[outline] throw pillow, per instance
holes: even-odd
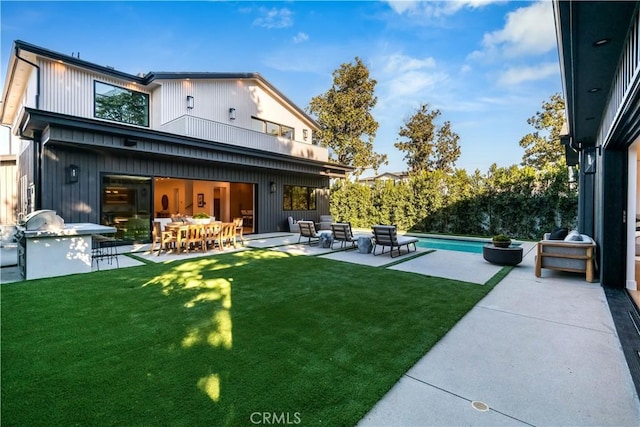
[[[564,240],[569,242],[574,241],[576,242],[583,241],[582,236],[575,230],[570,231]]]
[[[549,240],[562,240],[566,237],[568,233],[568,229],[566,228],[562,228],[556,227],[550,234]]]

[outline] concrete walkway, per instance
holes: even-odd
[[[640,404],[618,338],[604,293],[600,285],[586,282],[583,276],[543,270],[543,278],[536,278],[533,271],[535,251],[530,251],[523,261],[479,303],[433,348],[413,367],[400,380],[358,425],[363,426],[471,426],[516,425],[558,426],[640,426]]]
[[[603,290],[598,283],[587,283],[582,275],[543,270],[543,278],[534,277],[534,244],[525,243],[525,258],[433,348],[413,367],[405,373],[388,393],[360,422],[359,426],[491,426],[495,425],[578,426],[640,426],[640,405]],[[485,262],[482,255],[439,250],[433,252],[423,249],[391,259],[388,254],[377,256],[361,254],[354,250],[340,251],[297,243],[297,235],[286,233],[251,235],[245,246],[235,249],[263,248],[295,254],[320,256],[343,262],[356,263],[466,281],[482,286],[502,268]],[[149,252],[149,245],[120,247],[120,253],[133,252],[137,256],[153,262],[170,262],[181,259],[216,255],[222,252],[156,255]],[[141,265],[141,261],[120,255],[119,268]],[[7,268],[2,268],[2,283],[10,282]],[[116,268],[104,263],[100,269]]]

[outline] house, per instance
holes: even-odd
[[[386,172],[373,177],[367,177],[358,179],[358,182],[370,186],[374,186],[376,181],[384,181],[382,182],[390,181],[396,184],[402,182],[407,182],[409,178],[408,173],[404,172]]]
[[[640,368],[638,356],[640,345],[640,320],[638,283],[640,279],[640,240],[638,236],[640,213],[640,158],[638,153],[640,142],[640,1],[615,2],[607,1],[564,1],[554,0],[553,4],[569,133],[562,138],[567,150],[567,164],[577,152],[580,172],[579,177],[578,221],[581,232],[593,236],[597,244],[597,263],[601,285],[605,287],[605,295],[636,390],[640,394]]]
[[[134,75],[16,40],[9,60],[0,108],[0,122],[11,129],[12,142],[18,144],[17,163],[18,213],[25,214],[40,209],[53,209],[67,222],[89,222],[118,227],[118,236],[128,241],[149,241],[152,220],[159,217],[188,216],[203,212],[224,221],[243,216],[247,233],[287,230],[286,219],[290,215],[312,219],[329,213],[329,179],[346,177],[353,169],[329,161],[327,149],[311,143],[318,124],[258,73],[154,72]]]
[[[640,2],[634,1],[617,2],[603,1],[557,1],[553,2],[569,134],[562,138],[568,149],[578,152],[580,166],[578,220],[580,231],[594,237],[598,247],[598,265],[601,284],[607,287],[638,290],[636,269],[636,222],[640,216],[638,150],[640,143],[640,25],[638,11]]]

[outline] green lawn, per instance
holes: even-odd
[[[3,285],[1,289],[1,416],[3,426],[70,425],[174,425],[178,426],[251,425],[265,414],[291,424],[332,426],[356,424],[400,377],[492,288],[493,282],[485,286],[304,256],[293,256],[274,251],[253,250],[160,265],[150,265]]]

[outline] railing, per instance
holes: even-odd
[[[302,158],[320,161],[328,161],[328,149],[319,146],[291,140],[286,138],[273,136],[259,132],[222,123],[187,115],[184,115],[161,126],[160,130],[172,133],[204,140],[255,149],[269,152],[289,155]]]
[[[632,92],[637,89],[635,85],[639,84],[637,78],[640,71],[640,56],[639,52],[640,34],[640,14],[636,13],[632,26],[625,44],[625,48],[615,75],[614,80],[607,104],[605,115],[602,121],[598,138],[597,145],[605,145],[611,137],[611,133],[614,127],[614,123],[618,120],[626,101]]]

